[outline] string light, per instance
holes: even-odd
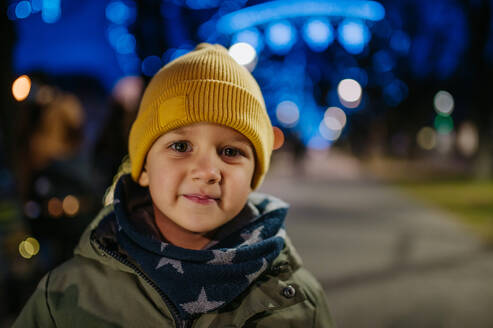
[[[61,200],[55,197],[52,197],[48,202],[48,211],[51,216],[55,218],[57,218],[63,215],[63,205]]]
[[[362,95],[362,88],[360,84],[356,80],[352,79],[343,79],[338,85],[337,90],[339,98],[341,102],[345,107],[350,108],[356,108],[360,104]]]
[[[40,245],[38,241],[33,237],[29,237],[19,243],[19,245],[18,249],[21,256],[26,259],[29,259],[38,254],[40,249]]]
[[[12,93],[15,99],[20,102],[21,101],[25,100],[28,96],[30,92],[31,86],[31,82],[30,78],[26,75],[22,75],[15,80],[12,86]]]
[[[70,216],[74,216],[78,213],[80,206],[79,201],[76,197],[72,195],[69,195],[64,198],[62,205],[63,206],[63,210],[66,214]]]

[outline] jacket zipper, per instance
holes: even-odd
[[[145,281],[152,287],[157,291],[170,311],[175,322],[177,328],[187,328],[191,327],[193,320],[183,320],[179,318],[178,311],[174,305],[159,287],[139,269],[132,263],[126,259],[116,252],[110,250],[103,246],[96,240],[95,240],[98,246],[102,251],[123,264],[129,267],[133,270]]]

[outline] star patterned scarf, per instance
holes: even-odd
[[[251,193],[246,205],[236,217],[218,229],[213,240],[202,250],[194,250],[177,247],[158,238],[152,212],[152,205],[148,190],[140,187],[127,177],[121,178],[115,190],[114,205],[117,227],[117,239],[120,246],[140,267],[147,276],[152,279],[174,305],[182,319],[191,319],[200,314],[212,311],[225,306],[241,293],[258,277],[265,271],[279,254],[284,246],[285,229],[284,222],[288,207],[286,203],[272,196],[258,193]],[[134,190],[132,196],[128,196],[129,188]],[[145,195],[137,198],[136,194]]]

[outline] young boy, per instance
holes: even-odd
[[[203,43],[191,52],[164,66],[151,81],[145,92],[129,138],[130,175],[120,174],[113,192],[113,203],[105,207],[84,233],[72,259],[47,274],[42,280],[15,323],[14,327],[307,327],[332,327],[323,290],[314,277],[301,266],[301,261],[284,230],[284,221],[289,205],[274,197],[251,192],[259,186],[268,168],[272,150],[280,147],[282,142],[270,123],[260,89],[249,72],[233,60],[222,46]],[[124,165],[121,173],[129,172]]]

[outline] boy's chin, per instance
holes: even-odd
[[[212,227],[208,226],[204,227],[200,226],[191,226],[183,227],[182,225],[182,229],[183,228],[189,232],[197,235],[201,235],[206,236],[212,234],[216,231],[218,227],[214,226]]]

